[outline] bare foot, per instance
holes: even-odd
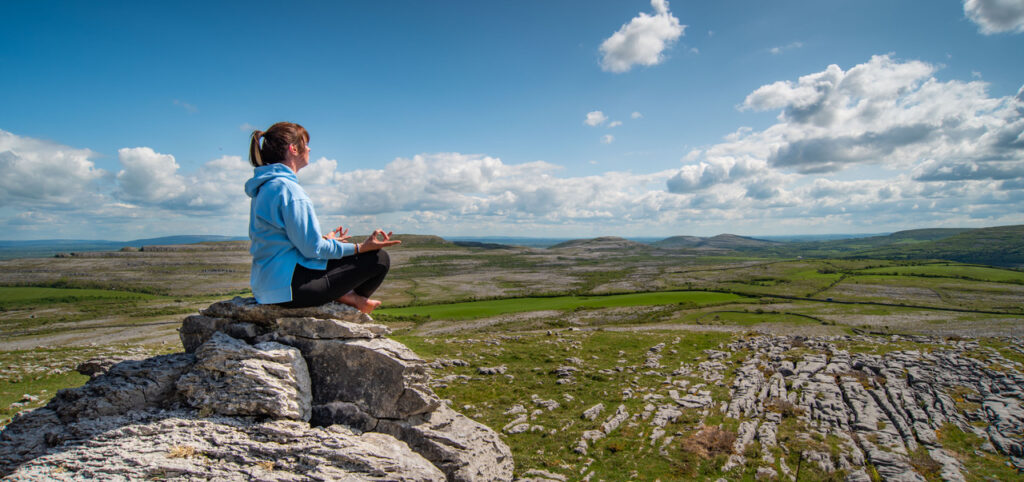
[[[339,302],[356,308],[360,311],[366,314],[370,314],[375,309],[381,305],[381,301],[367,298],[350,291],[337,300]]]

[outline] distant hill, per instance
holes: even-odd
[[[975,263],[1002,266],[1024,267],[1024,225],[1007,226],[975,229],[927,230],[916,230],[927,232],[915,234],[911,231],[892,234],[902,236],[895,238],[897,242],[872,248],[866,248],[850,254],[851,257],[895,259],[941,259],[969,263]],[[931,239],[921,240],[929,236],[936,236]],[[932,231],[946,231],[943,233],[936,233]],[[906,243],[908,239],[916,242]]]
[[[766,247],[776,245],[781,243],[729,234],[721,234],[716,236],[708,238],[689,236],[674,236],[651,244],[660,248],[685,248],[698,249],[702,248],[717,249],[745,249]]]
[[[936,259],[1010,267],[1024,267],[1024,225],[985,228],[952,228],[907,230],[885,235],[867,237],[816,241],[782,242],[767,241],[731,235],[721,235],[710,238],[700,238],[689,236],[674,236],[653,244],[659,247],[666,248],[707,250],[715,248],[753,255],[787,257],[905,259]]]
[[[619,237],[608,236],[586,239],[579,239],[562,242],[550,247],[550,249],[571,248],[583,248],[599,250],[620,249],[646,249],[650,247],[645,244]]]
[[[236,241],[248,240],[248,237],[209,235],[180,235],[163,237],[139,239],[127,241],[47,239],[39,240],[7,241],[0,240],[0,259],[39,257],[50,257],[60,253],[104,251],[115,251],[125,247],[141,248],[145,246],[164,245],[175,245],[205,242]]]

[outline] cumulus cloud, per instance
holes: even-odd
[[[172,155],[158,153],[147,147],[119,149],[118,156],[123,168],[116,176],[117,181],[124,199],[135,202],[148,203],[159,203],[181,196],[185,190],[185,179],[177,173],[179,166]]]
[[[643,117],[643,115],[639,112],[634,111],[633,113],[632,111],[631,118],[634,119],[639,119]]]
[[[991,99],[986,92],[987,84],[979,80],[939,82],[932,75],[937,68],[921,61],[899,62],[887,56],[876,56],[846,71],[832,64],[823,71],[801,77],[796,81],[780,81],[758,88],[745,99],[741,109],[780,110],[776,124],[760,132],[738,134],[723,148],[742,151],[753,157],[766,160],[771,166],[806,173],[836,172],[857,164],[876,164],[898,169],[910,168],[930,159],[942,164],[972,160],[982,162],[1022,162],[1021,131],[1024,126],[1021,100],[1013,97]]]
[[[608,127],[611,128],[617,127],[622,125],[624,123],[621,121],[613,121],[608,124]]]
[[[596,110],[587,113],[585,118],[584,123],[589,126],[597,126],[603,124],[608,119],[602,111]]]
[[[240,187],[251,174],[251,167],[238,156],[225,156],[205,163],[192,173],[186,174],[179,173],[180,167],[173,155],[158,153],[147,147],[123,148],[118,151],[122,169],[116,176],[117,189],[114,194],[117,199],[136,205],[158,207],[179,211],[217,211],[226,209],[238,211],[246,199]]]
[[[686,26],[680,24],[679,19],[671,14],[667,0],[651,0],[655,12],[654,16],[641,12],[601,44],[600,51],[602,53],[601,66],[603,70],[618,73],[628,72],[635,65],[653,66],[662,62],[664,58],[663,54],[684,32]]]
[[[493,157],[455,153],[440,153],[396,159],[380,170],[339,171],[337,161],[321,159],[309,167],[319,169],[317,176],[329,182],[306,185],[305,170],[300,171],[300,178],[322,216],[378,216],[407,213],[402,219],[419,223],[450,221],[481,223],[510,223],[531,222],[543,224],[571,223],[599,219],[634,219],[639,221],[682,206],[686,201],[659,188],[668,173],[638,174],[611,172],[597,176],[575,177],[558,177],[559,167],[542,161],[511,165]]]
[[[981,32],[986,35],[1005,32],[1024,33],[1024,2],[1017,0],[964,0],[964,14],[972,21],[978,25]]]
[[[613,142],[614,140],[614,136],[610,134],[605,134],[607,135],[602,136],[600,142],[603,144],[609,144]]]
[[[988,219],[990,224],[1024,222],[1024,116],[1024,86],[1015,96],[993,97],[986,92],[987,84],[979,80],[941,82],[934,78],[935,66],[917,61],[897,61],[888,56],[877,56],[846,71],[835,65],[792,81],[779,81],[760,87],[746,97],[740,109],[779,111],[776,123],[760,131],[741,127],[713,146],[691,150],[681,161],[685,164],[666,180],[666,191],[687,197],[690,206],[721,206],[729,201],[735,210],[753,209],[755,215],[798,224],[808,220],[870,224],[940,222],[944,225]],[[842,180],[832,178],[832,172],[856,171]]]
[[[105,174],[104,170],[96,168],[91,159],[97,156],[91,150],[74,148],[47,141],[24,137],[0,129],[0,171],[4,172],[0,179],[0,205],[46,203],[56,205],[74,206],[95,191],[95,185]]]

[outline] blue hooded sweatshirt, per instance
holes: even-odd
[[[245,183],[245,192],[251,199],[249,234],[251,242],[250,252],[253,258],[250,280],[251,288],[257,301],[264,304],[288,302],[292,300],[291,281],[296,264],[310,269],[324,270],[328,260],[355,254],[355,244],[323,239],[311,200],[298,183],[295,173],[287,166],[277,163],[254,168],[254,177]]]

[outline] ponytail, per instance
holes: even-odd
[[[278,122],[270,127],[267,131],[254,130],[250,136],[249,161],[254,168],[285,161],[287,152],[291,144],[297,146],[300,153],[304,153],[308,149],[309,135],[305,128],[298,124],[287,122]]]
[[[259,130],[254,130],[251,135],[251,139],[249,151],[249,159],[252,166],[257,167],[264,165],[261,158],[260,145],[260,139],[265,133]]]

